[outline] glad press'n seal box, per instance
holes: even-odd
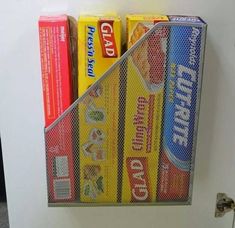
[[[79,155],[80,163],[80,200],[83,202],[117,202],[117,168],[118,164],[117,153],[118,115],[119,77],[108,80],[104,83],[93,90],[80,106],[79,124],[80,136],[79,135],[80,147]],[[104,72],[121,56],[121,21],[119,17],[113,16],[80,16],[78,22],[78,36],[79,80],[79,95],[82,95],[95,81],[101,77]]]
[[[79,96],[83,94],[96,80],[100,78],[105,71],[120,57],[121,53],[121,19],[117,16],[80,16],[78,20],[78,48],[79,70],[79,76],[78,80],[79,88]]]

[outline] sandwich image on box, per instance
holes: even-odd
[[[70,36],[68,16],[64,15],[57,16],[41,16],[39,20],[39,35],[40,45],[41,67],[42,83],[44,103],[45,127],[49,127],[71,104],[73,99],[72,86],[71,64],[70,47]],[[47,163],[49,198],[49,202],[66,201],[70,201],[75,199],[74,180],[74,169],[72,145],[71,123],[69,117],[60,127],[60,131],[55,131],[50,141],[46,137]],[[67,144],[65,146],[65,139],[67,140]],[[70,129],[70,131],[65,131],[65,129]]]
[[[78,20],[78,48],[79,70],[79,76],[78,80],[79,88],[79,96],[81,96],[96,80],[100,78],[107,69],[120,57],[121,53],[121,19],[117,16],[80,16]]]

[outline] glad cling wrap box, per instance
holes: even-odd
[[[126,91],[125,124],[123,156],[123,171],[121,202],[156,202],[158,172],[157,167],[160,151],[161,129],[163,105],[164,81],[166,72],[165,71],[167,52],[167,28],[162,27],[157,30],[146,40],[141,43],[131,55],[127,62],[127,72]],[[158,21],[166,21],[169,19],[165,16],[143,16],[131,15],[127,17],[128,39],[128,47],[130,47]]]
[[[78,42],[79,76],[78,80],[79,88],[79,96],[83,94],[96,80],[100,78],[105,71],[120,57],[121,53],[121,19],[117,16],[80,16],[78,20]]]
[[[147,15],[135,14],[131,14],[126,16],[126,28],[127,48],[129,49],[134,43],[140,39],[140,37],[144,35],[149,29],[153,27],[153,25],[159,22],[164,22],[168,21],[168,17],[165,15]],[[164,34],[162,31],[162,35]]]
[[[158,193],[158,201],[173,201],[177,200],[186,201],[190,196],[190,186],[191,174],[193,170],[193,166],[192,162],[195,145],[195,137],[197,124],[196,121],[198,113],[197,106],[198,106],[200,89],[202,61],[204,44],[202,33],[205,28],[196,26],[206,24],[198,17],[176,16],[169,16],[170,21],[175,22],[191,23],[193,26],[171,26],[170,33],[168,51],[167,76],[165,85],[164,114],[163,122],[164,124],[163,130],[162,149],[160,159]]]
[[[43,90],[45,121],[45,127],[49,127],[72,103],[72,87],[71,83],[72,79],[70,49],[70,41],[69,20],[67,15],[60,15],[58,16],[41,16],[39,20],[39,35],[40,43],[41,65]],[[49,195],[49,199],[51,202],[64,201],[70,201],[75,199],[74,174],[72,144],[71,123],[69,118],[60,129],[60,131],[55,132],[49,141],[46,137],[48,183]],[[65,138],[68,138],[68,141],[65,150]],[[66,132],[65,129],[70,129],[70,132]]]

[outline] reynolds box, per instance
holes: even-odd
[[[169,35],[168,48],[167,75],[165,83],[164,111],[163,120],[162,146],[160,158],[158,185],[158,190],[157,195],[158,201],[187,201],[190,195],[191,182],[191,174],[193,173],[194,151],[196,140],[198,109],[200,97],[200,93],[205,37],[206,24],[199,17],[177,16],[169,16],[170,22],[180,22],[181,26],[172,24]],[[184,22],[190,23],[190,26],[184,26]]]
[[[49,127],[70,105],[72,102],[72,87],[71,83],[72,79],[71,72],[70,41],[69,20],[67,15],[60,15],[58,16],[41,16],[39,20],[39,34],[40,44],[41,66],[42,81],[43,87],[44,108],[45,120],[45,127]],[[55,132],[52,139],[47,142],[47,151],[50,151],[47,155],[48,187],[49,189],[49,199],[51,202],[73,200],[75,196],[74,187],[74,173],[73,164],[72,141],[71,133],[66,132],[62,129],[69,128],[71,123],[68,118],[61,127],[59,131]],[[67,148],[65,151],[65,138],[67,141]]]
[[[121,21],[119,17],[115,16],[80,16],[78,20],[78,42],[79,76],[78,80],[79,88],[79,96],[83,94],[96,80],[100,78],[107,69],[120,57],[121,53]]]

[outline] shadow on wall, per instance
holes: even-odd
[[[4,175],[3,164],[2,153],[1,142],[1,138],[0,140],[0,201],[6,201],[6,195],[5,184]]]
[[[207,38],[205,58],[204,71],[201,100],[199,129],[198,140],[200,143],[197,148],[197,152],[196,156],[199,161],[200,159],[200,169],[198,168],[196,172],[199,177],[200,175],[200,180],[207,180],[210,167],[211,157],[213,156],[212,152],[212,146],[215,140],[214,135],[214,130],[217,117],[218,114],[217,109],[217,103],[219,87],[220,80],[219,75],[223,75],[221,71],[222,68],[218,52],[217,54],[216,46],[213,42],[213,39],[208,32]]]

